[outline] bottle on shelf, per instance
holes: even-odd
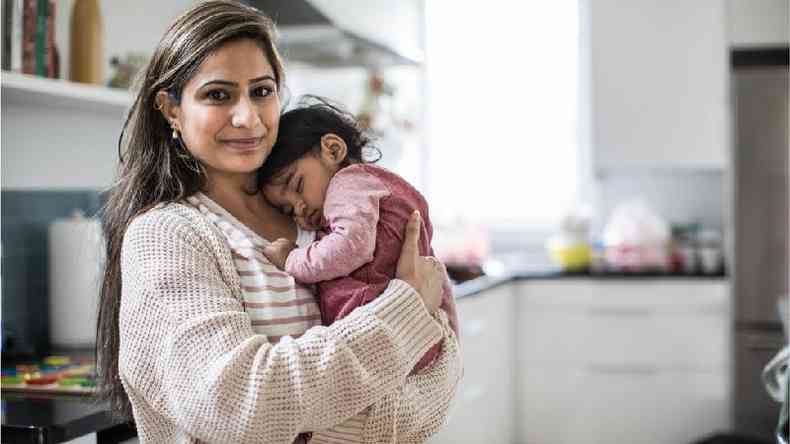
[[[69,79],[73,81],[92,84],[103,84],[103,30],[101,14],[98,0],[76,0],[72,10],[70,25],[70,74]]]

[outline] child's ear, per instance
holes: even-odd
[[[180,111],[180,107],[166,91],[160,89],[155,98],[155,108],[161,112],[163,116],[167,121],[170,127],[179,131],[182,130],[179,121]]]
[[[348,153],[345,141],[339,136],[332,133],[327,133],[321,139],[321,154],[324,159],[335,165],[341,164],[346,158]]]

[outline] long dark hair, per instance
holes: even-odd
[[[273,68],[278,91],[284,80],[283,65],[274,43],[275,32],[273,22],[257,9],[232,1],[215,0],[201,3],[188,10],[175,20],[164,34],[147,66],[136,79],[136,98],[130,109],[119,138],[119,167],[116,181],[109,191],[107,201],[102,210],[102,224],[106,242],[106,263],[100,293],[96,339],[96,356],[99,399],[109,400],[114,413],[125,419],[132,418],[131,405],[121,383],[118,366],[119,350],[119,314],[122,294],[120,260],[123,237],[129,223],[136,216],[160,203],[178,201],[193,194],[205,186],[206,175],[202,165],[187,153],[182,145],[171,138],[168,122],[154,104],[158,91],[168,91],[172,99],[179,100],[185,84],[196,74],[204,60],[223,45],[239,39],[251,39],[261,47]]]
[[[320,150],[321,137],[331,132],[343,139],[347,146],[347,157],[341,167],[356,163],[374,163],[380,159],[381,153],[372,143],[372,137],[360,124],[353,114],[328,99],[313,95],[305,95],[300,100],[296,107],[282,114],[279,122],[277,139],[266,161],[257,173],[257,183],[259,188],[278,176],[285,168],[308,154],[317,154]]]

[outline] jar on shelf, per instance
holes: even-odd
[[[707,229],[700,232],[698,237],[699,247],[699,259],[701,272],[705,274],[716,274],[722,271],[723,259],[723,253],[721,233],[716,230]]]

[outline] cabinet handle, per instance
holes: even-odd
[[[586,367],[588,371],[592,373],[615,374],[651,375],[658,373],[658,368],[649,366],[631,365],[599,365],[593,364]]]
[[[484,395],[486,391],[485,387],[479,385],[473,386],[463,390],[462,395],[464,401],[473,402],[480,400]]]
[[[461,329],[463,336],[468,337],[475,337],[479,336],[486,330],[487,326],[487,321],[480,319],[473,319],[461,323]]]
[[[620,317],[624,316],[635,317],[646,317],[651,315],[652,311],[646,308],[634,307],[591,307],[586,310],[586,314],[593,316],[613,316]]]

